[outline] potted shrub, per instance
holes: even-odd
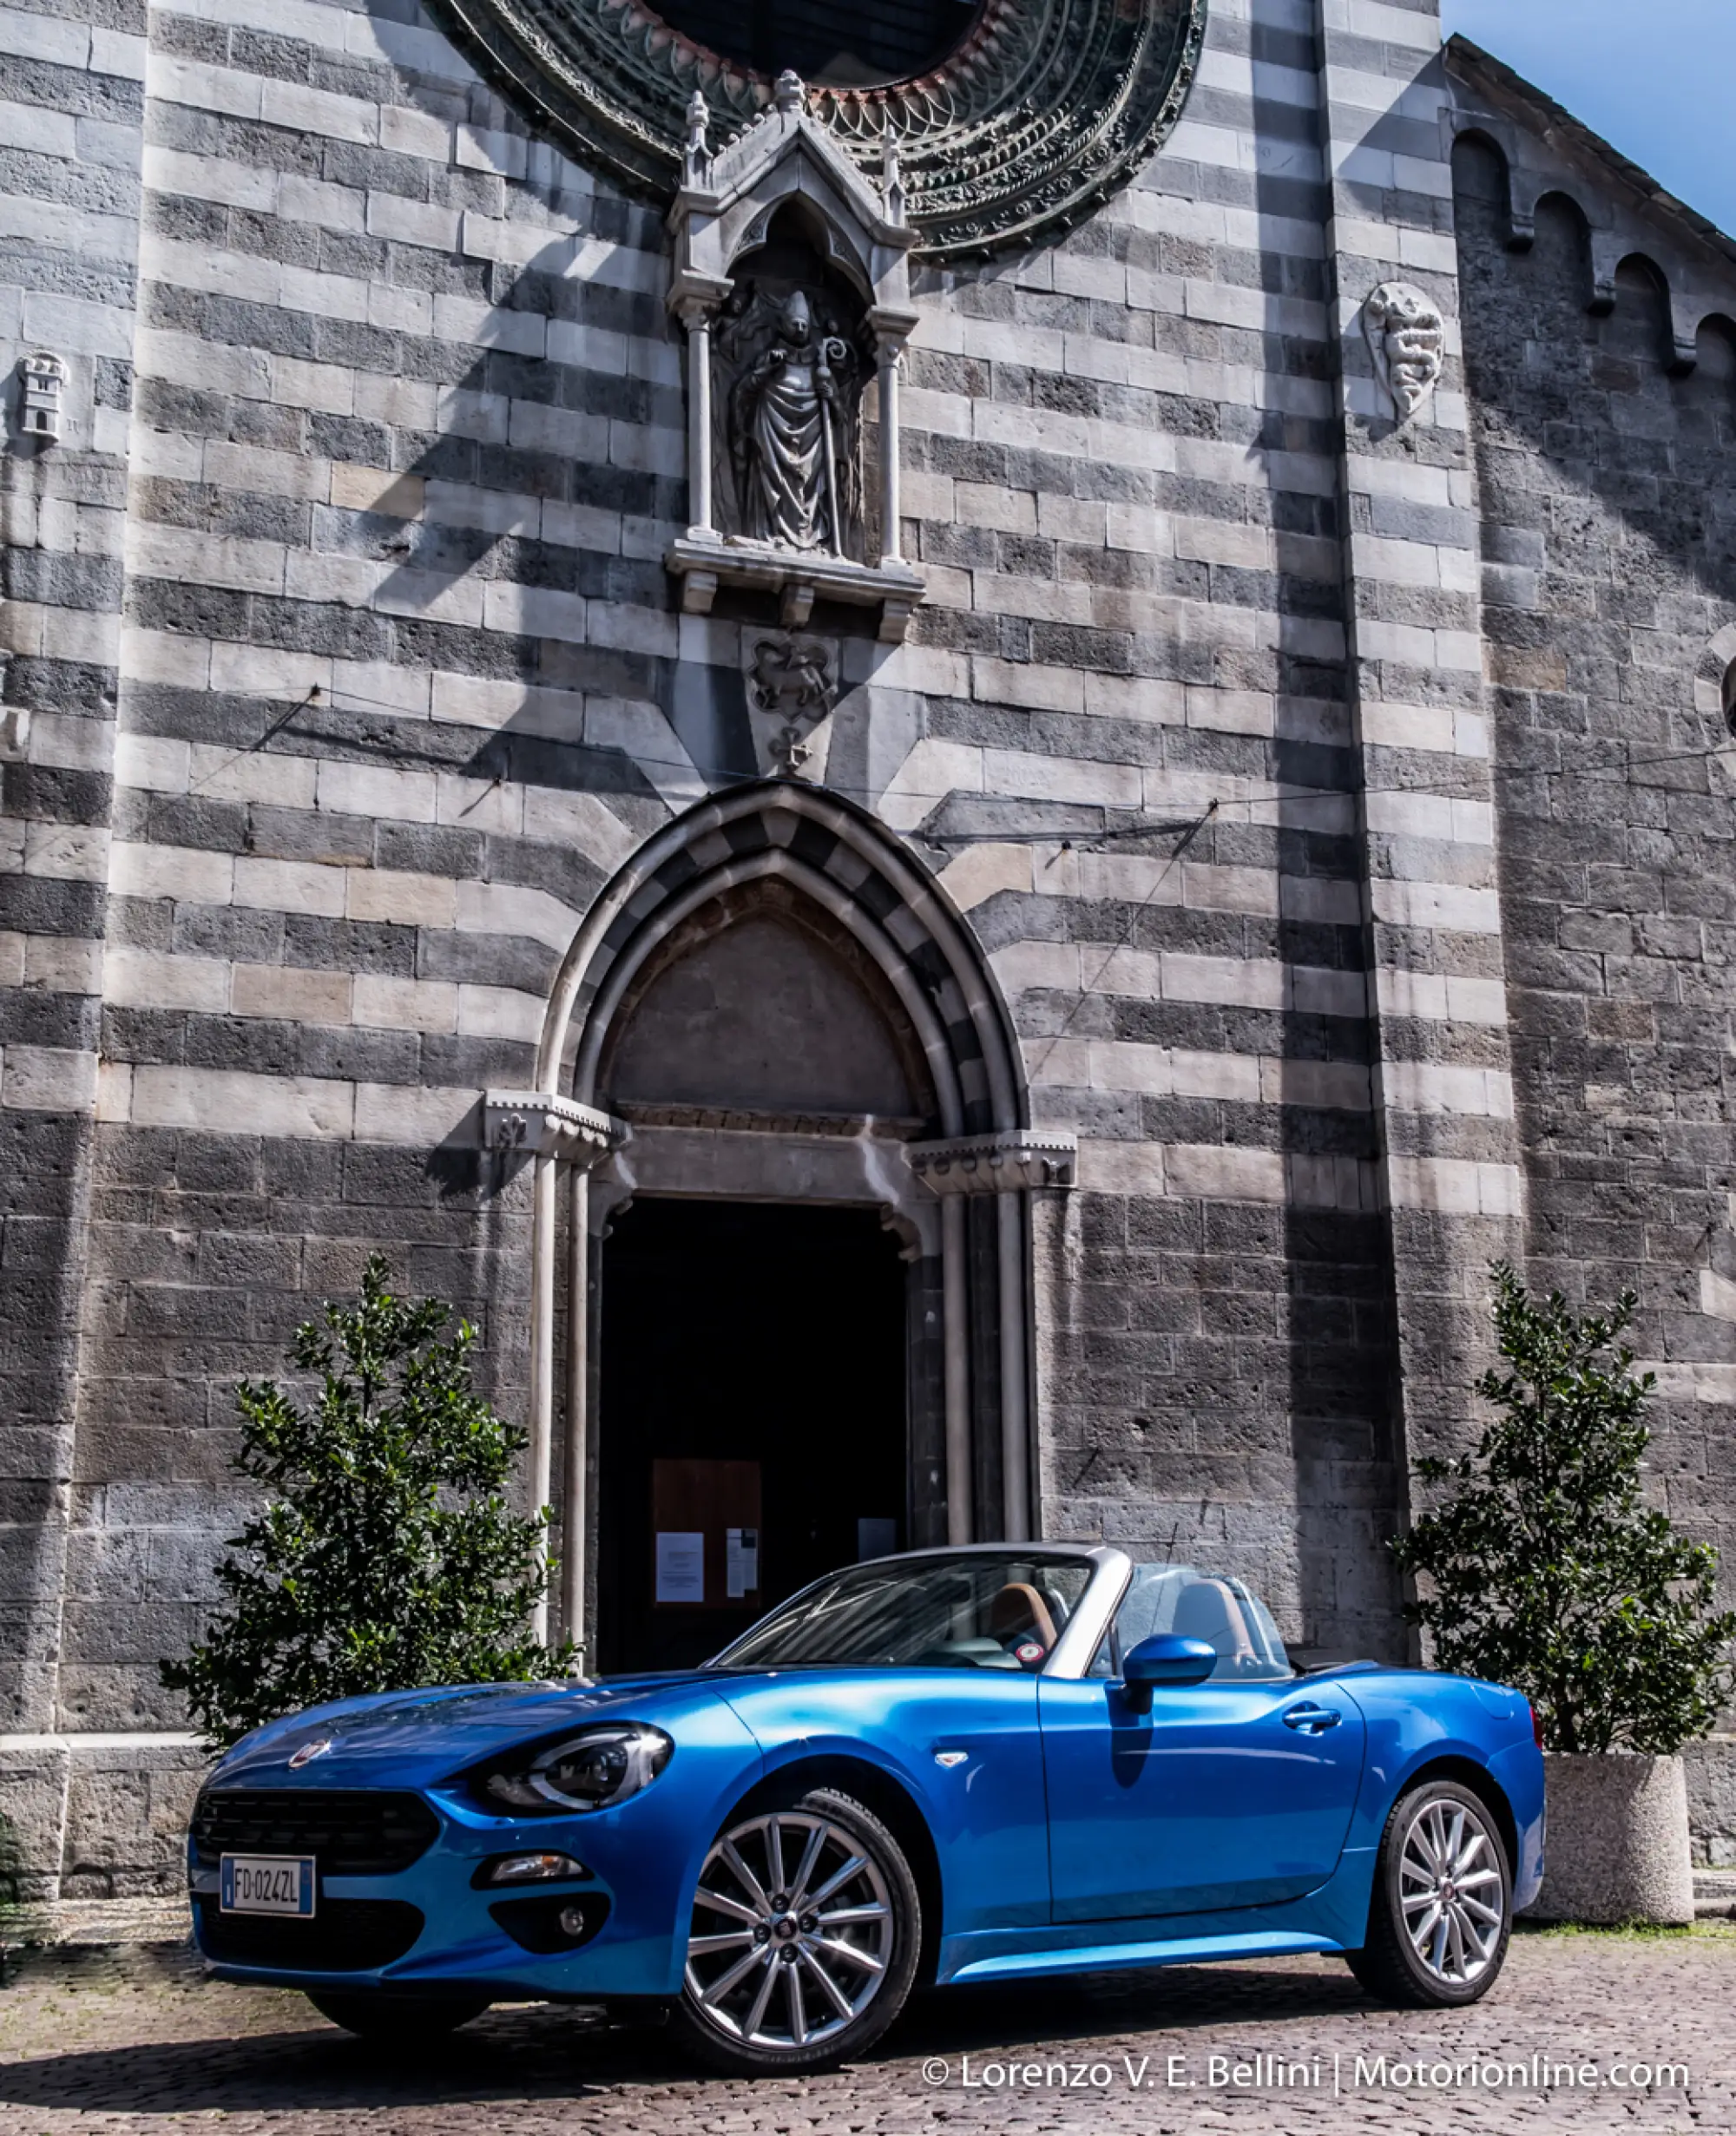
[[[523,1438],[474,1391],[470,1359],[475,1331],[465,1322],[443,1340],[449,1309],[436,1300],[405,1300],[391,1293],[383,1256],[368,1259],[358,1303],[325,1307],[322,1318],[298,1328],[292,1354],[301,1374],[319,1377],[317,1398],[303,1406],[275,1382],[240,1383],[241,1438],[234,1466],[266,1496],[215,1572],[230,1604],[185,1658],[161,1663],[162,1682],[181,1693],[213,1747],[227,1746],[264,1721],[332,1699],[437,1685],[520,1680],[562,1673],[575,1650],[542,1646],[530,1633],[531,1613],[544,1592],[547,1513],[515,1515],[503,1497]]]
[[[1548,1758],[1546,1881],[1534,1915],[1596,1922],[1691,1921],[1693,1902],[1682,1745],[1708,1733],[1736,1682],[1730,1659],[1736,1615],[1715,1609],[1716,1551],[1677,1535],[1666,1514],[1643,1499],[1644,1410],[1655,1382],[1619,1343],[1634,1312],[1634,1294],[1625,1292],[1608,1317],[1575,1314],[1559,1293],[1535,1304],[1509,1265],[1496,1265],[1493,1317],[1503,1365],[1483,1375],[1476,1390],[1495,1411],[1472,1455],[1418,1462],[1416,1472],[1437,1503],[1391,1546],[1402,1569],[1423,1584],[1405,1614],[1429,1634],[1437,1666],[1515,1685],[1532,1701]]]

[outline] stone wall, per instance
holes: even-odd
[[[37,1731],[52,1725],[66,1547],[69,1477],[101,994],[137,243],[144,7],[75,1],[65,7],[0,17],[0,407],[7,432],[0,468],[0,1729]],[[58,443],[21,434],[19,359],[46,347],[68,372]]]
[[[1736,643],[1736,523],[1728,474],[1736,434],[1736,325],[1705,313],[1736,314],[1736,259],[1678,258],[1681,238],[1647,226],[1617,182],[1532,147],[1516,174],[1525,194],[1543,191],[1524,250],[1511,250],[1514,163],[1499,146],[1499,106],[1469,108],[1495,123],[1464,139],[1456,161],[1483,546],[1486,653],[1496,743],[1503,899],[1519,1118],[1528,1172],[1528,1259],[1532,1280],[1595,1306],[1632,1285],[1641,1298],[1634,1345],[1659,1377],[1651,1487],[1686,1534],[1717,1544],[1736,1593],[1736,1307],[1731,1191],[1736,1178],[1730,1078],[1736,838],[1721,685]],[[1728,1806],[1710,1782],[1695,1791],[1705,1818]],[[1608,285],[1599,290],[1595,254],[1610,260]],[[1731,1840],[1727,1814],[1704,1833]]]

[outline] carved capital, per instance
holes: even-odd
[[[918,322],[918,315],[915,311],[900,307],[877,305],[867,312],[866,322],[873,336],[878,358],[881,363],[898,364],[909,338]]]
[[[630,1133],[625,1124],[603,1112],[556,1094],[530,1091],[492,1090],[484,1093],[483,1141],[486,1148],[498,1153],[546,1156],[589,1170],[622,1145]]]
[[[905,1145],[906,1160],[920,1181],[936,1194],[978,1194],[1019,1191],[1036,1187],[1070,1188],[1076,1181],[1077,1137],[1054,1130],[1019,1129],[968,1138]]]
[[[674,274],[667,300],[667,309],[684,328],[709,327],[717,311],[734,285],[727,278],[710,275],[688,268]]]

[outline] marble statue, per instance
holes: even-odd
[[[799,288],[773,304],[759,298],[757,306],[769,310],[770,341],[738,374],[729,395],[727,427],[742,536],[808,552],[845,553],[854,494],[856,366],[848,341],[817,321],[807,295]]]

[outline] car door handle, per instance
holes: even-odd
[[[1338,1711],[1312,1704],[1302,1704],[1288,1709],[1282,1716],[1285,1725],[1294,1730],[1312,1734],[1318,1734],[1339,1724],[1343,1716]]]

